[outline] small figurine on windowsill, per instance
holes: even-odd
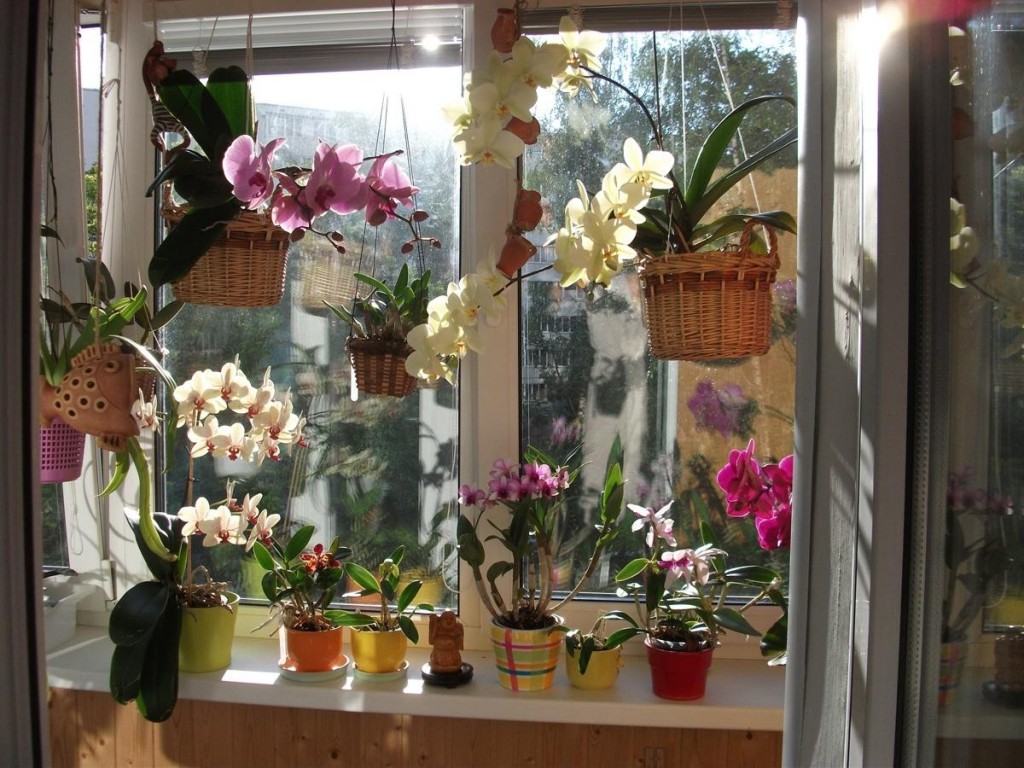
[[[431,614],[429,621],[429,638],[432,648],[429,662],[423,665],[421,672],[425,683],[452,688],[465,684],[472,679],[473,669],[470,664],[462,662],[460,652],[463,648],[464,629],[453,611],[445,611],[439,615]]]

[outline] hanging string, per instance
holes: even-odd
[[[253,23],[254,17],[252,12],[248,16],[246,32],[245,69],[250,79],[255,73],[253,42]]]
[[[219,16],[215,16],[213,24],[204,48],[201,42],[194,46],[192,51],[193,57],[193,66],[195,75],[201,79],[208,75],[206,63],[208,53],[211,47]],[[199,34],[202,35],[202,19],[200,19],[200,27]]]
[[[720,51],[712,34],[704,6],[702,4],[701,11],[713,54],[722,82],[730,112],[735,109],[735,104],[727,70],[728,66],[724,59],[724,53]],[[754,206],[757,211],[761,211],[757,187],[752,174],[748,178],[754,201]],[[737,128],[736,134],[739,145],[740,153],[745,160],[748,156],[742,130]]]

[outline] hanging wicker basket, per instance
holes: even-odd
[[[644,314],[650,348],[655,358],[667,360],[719,360],[763,355],[769,350],[771,333],[772,287],[780,264],[774,230],[766,225],[770,249],[767,254],[754,253],[750,248],[750,240],[755,222],[750,222],[744,229],[740,244],[720,251],[693,253],[672,253],[646,258],[639,263],[638,272],[642,283]]]
[[[338,253],[334,247],[318,238],[308,252],[301,275],[299,303],[302,309],[311,312],[326,311],[325,301],[337,306],[350,305],[356,295],[357,282],[354,276],[356,271],[356,259],[349,255]]]
[[[356,338],[349,337],[347,347],[351,363],[355,372],[357,386],[360,393],[398,397],[404,397],[412,393],[417,387],[417,379],[408,375],[405,368],[406,360],[413,350],[404,341]]]
[[[278,304],[284,292],[288,256],[289,234],[275,226],[267,214],[244,210],[238,217],[227,224],[222,235],[198,261],[184,278],[172,285],[173,294],[179,300],[194,304],[227,307],[268,307]],[[171,204],[165,204],[163,213],[166,224],[172,228],[184,217],[185,209]]]

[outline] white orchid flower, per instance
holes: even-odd
[[[492,116],[488,119],[482,119],[472,127],[465,130],[457,136],[454,143],[457,151],[460,155],[460,162],[464,165],[479,163],[485,165],[496,164],[509,169],[514,167],[515,160],[523,154],[526,145],[518,137],[503,129],[501,121]]]
[[[190,425],[203,414],[213,414],[221,412],[226,409],[226,404],[220,393],[220,380],[212,370],[196,371],[189,381],[175,388],[171,395],[177,404],[176,409],[178,418],[177,426]]]
[[[245,528],[243,519],[237,515],[232,515],[228,507],[222,505],[213,511],[212,515],[201,522],[198,527],[200,532],[204,534],[203,546],[210,547],[223,543],[234,544],[238,545],[247,542],[244,533]]]
[[[239,513],[246,521],[250,525],[255,524],[255,520],[259,517],[261,512],[258,507],[263,495],[262,492],[251,496],[248,492],[243,498],[240,506]]]
[[[182,529],[182,536],[188,537],[200,531],[200,524],[212,516],[211,508],[208,500],[204,497],[199,497],[193,506],[186,506],[181,508],[177,513],[177,517],[186,522]]]
[[[218,432],[220,428],[216,416],[211,415],[188,429],[187,434],[188,438],[193,444],[189,454],[193,457],[200,457],[212,451],[214,447],[213,438]]]
[[[228,426],[221,426],[209,441],[212,446],[210,453],[215,457],[221,457],[236,460],[251,461],[252,457],[256,450],[256,445],[254,441],[247,433],[242,424],[235,423]]]
[[[620,184],[635,183],[655,189],[669,189],[673,187],[673,182],[669,177],[674,165],[674,156],[669,152],[657,149],[649,151],[645,157],[642,149],[635,139],[628,137],[624,143],[623,150],[624,164],[616,164],[609,173],[613,174],[620,180]]]
[[[554,76],[563,73],[569,61],[569,50],[560,43],[545,43],[538,47],[532,40],[524,36],[519,38],[513,46],[508,64],[513,76],[531,88],[548,88],[552,86]]]
[[[161,425],[157,410],[156,397],[155,395],[147,401],[143,392],[139,388],[137,397],[132,406],[131,413],[136,422],[139,426],[140,431],[144,430],[148,430],[154,433],[159,433]]]
[[[251,550],[255,542],[258,541],[269,547],[273,533],[273,526],[277,524],[282,517],[277,513],[268,515],[267,511],[263,509],[259,514],[256,520],[252,524],[253,526],[249,533],[246,545],[246,551]]]

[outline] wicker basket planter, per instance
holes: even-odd
[[[325,301],[335,305],[348,305],[355,299],[357,283],[355,278],[356,260],[347,254],[340,254],[332,247],[324,243],[317,242],[304,266],[300,280],[301,290],[298,303],[305,310],[311,312],[322,312],[326,310]]]
[[[763,355],[768,351],[771,339],[772,286],[780,264],[774,231],[766,227],[769,237],[768,254],[754,253],[749,246],[753,223],[746,226],[739,246],[718,251],[694,253],[670,253],[646,258],[637,266],[643,290],[644,315],[651,353],[660,360],[719,360]]]
[[[417,380],[406,373],[405,362],[413,350],[403,341],[384,340],[371,338],[352,338],[348,340],[347,346],[352,366],[355,372],[357,387],[361,393],[398,397],[404,397],[412,393],[417,387]]]
[[[274,225],[266,214],[244,211],[238,217],[227,224],[222,235],[198,261],[186,276],[172,286],[174,296],[179,300],[194,304],[228,307],[265,307],[277,305],[283,295],[288,259],[289,234]],[[164,208],[164,219],[171,228],[180,221],[185,212],[179,208],[170,206]]]

